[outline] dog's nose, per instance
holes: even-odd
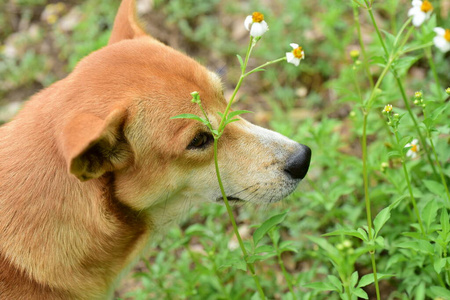
[[[300,148],[287,159],[286,164],[284,170],[292,179],[303,179],[307,173],[310,164],[311,156],[311,149],[307,146],[300,144]]]

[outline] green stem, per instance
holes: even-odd
[[[237,225],[230,205],[225,192],[221,178],[218,162],[218,139],[216,136],[214,139],[214,154],[215,168],[218,181],[221,192],[229,217],[231,221],[234,232],[238,240],[238,242],[244,256],[247,266],[249,269],[255,282],[257,289],[261,299],[266,299],[265,295],[255,271],[254,266],[252,263],[247,262],[247,257],[248,255],[245,246],[239,233]]]
[[[279,248],[272,235],[271,236],[272,242],[277,253],[278,263],[281,269],[288,286],[289,289],[293,299],[296,300],[297,300],[297,298],[294,292],[291,280],[290,281],[290,276],[285,268],[284,264],[281,257],[281,253],[279,252]]]
[[[372,76],[369,68],[366,51],[365,50],[364,41],[363,43],[362,37],[359,19],[358,10],[356,6],[357,5],[353,5],[354,20],[355,22],[358,35],[358,38],[362,55],[363,66],[366,73],[366,75],[370,83],[371,88],[373,88],[374,84]]]
[[[427,151],[427,146],[426,141],[423,136],[421,132],[417,121],[412,111],[404,89],[400,79],[396,73],[394,71],[394,75],[396,79],[397,83],[398,86],[401,92],[405,107],[406,107],[409,115],[413,122],[417,132],[420,142],[423,146],[428,160],[432,168],[434,175],[437,176],[437,172],[435,168],[434,164],[431,158],[429,151]]]
[[[368,228],[369,240],[373,239],[372,232],[372,226],[371,207],[369,193],[368,181],[367,158],[367,125],[368,111],[363,110],[363,123],[362,148],[363,175],[364,187],[365,200],[366,212]]]
[[[377,270],[375,258],[375,252],[373,251],[370,252],[372,265],[373,270],[374,280],[376,292],[377,300],[379,300],[381,299],[380,295],[379,282],[378,284]]]
[[[389,54],[387,50],[386,46],[380,32],[376,22],[373,14],[372,7],[368,7],[368,11],[373,24],[377,34],[380,42],[383,48],[386,55],[388,56]]]
[[[436,69],[432,55],[432,52],[431,47],[429,47],[424,49],[425,55],[427,58],[435,80],[436,87],[438,91],[440,98],[439,100],[441,101],[445,98],[443,90],[440,84],[439,77],[437,73]]]
[[[423,225],[417,206],[415,198],[413,193],[411,184],[406,166],[405,160],[405,156],[402,154],[401,158],[402,166],[404,173],[405,178],[410,196],[411,202],[418,221],[419,223],[420,229],[422,234],[425,235],[425,231]],[[395,128],[394,132],[397,143],[398,146],[400,142],[400,140],[398,136],[397,130]],[[400,149],[400,152],[403,153],[402,150],[404,149]]]
[[[259,66],[244,74],[241,76],[244,76],[244,78],[254,72],[258,70],[259,70],[264,67],[281,61],[286,60],[286,57],[282,57],[275,60],[267,62],[266,63]]]
[[[397,73],[393,68],[392,70],[393,74],[396,80],[398,86],[400,90],[404,104],[413,122],[417,132],[420,142],[423,146],[428,160],[432,168],[434,175],[437,176],[437,172],[434,165],[429,152],[427,149],[425,141],[419,127],[416,119],[412,111],[410,106],[404,89],[401,81]],[[373,15],[372,9],[369,7],[368,11],[373,24],[375,28],[380,42],[385,52],[386,56],[389,56],[389,52],[388,52],[385,44]],[[402,44],[406,43],[407,39],[404,39]],[[407,36],[409,37],[410,32]]]

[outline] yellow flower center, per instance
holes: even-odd
[[[299,47],[295,48],[292,52],[294,56],[295,57],[299,59],[302,59],[303,57],[303,51],[302,47]]]
[[[433,6],[432,5],[429,1],[425,0],[425,2],[424,0],[421,6],[421,10],[426,13],[432,10],[433,10]]]
[[[264,19],[264,15],[258,12],[254,12],[252,15],[252,21],[255,23],[259,23],[263,21]]]
[[[386,105],[384,109],[385,112],[391,112],[393,107],[391,106],[393,105]]]
[[[446,40],[449,42],[450,42],[450,29],[446,29],[445,31],[444,38]]]
[[[417,145],[413,144],[410,150],[416,153],[418,152]]]

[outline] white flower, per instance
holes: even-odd
[[[247,30],[250,31],[250,35],[256,38],[262,36],[269,29],[267,24],[264,20],[264,15],[258,12],[255,12],[251,15],[247,16],[244,22],[244,25]]]
[[[419,27],[417,26],[421,26],[424,21],[430,18],[433,8],[432,4],[427,0],[422,1],[418,0],[413,0],[412,5],[413,7],[409,10],[408,15],[409,16],[413,16],[412,22],[414,26]]]
[[[434,31],[437,35],[433,40],[434,43],[437,48],[444,53],[449,51],[450,49],[450,29],[445,29],[440,27],[436,27],[435,29],[434,27]]]
[[[405,146],[405,148],[409,148],[409,147],[411,148],[407,151],[406,156],[412,158],[413,160],[416,156],[417,157],[419,150],[419,146],[418,141],[419,140],[415,139],[410,142],[412,143],[407,143]]]
[[[294,43],[291,43],[290,46],[294,49],[290,52],[287,52],[286,55],[287,62],[290,63],[295,64],[293,65],[297,66],[299,65],[301,60],[305,58],[305,55],[303,50],[301,46],[300,48],[299,45]]]

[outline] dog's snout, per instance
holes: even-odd
[[[303,179],[307,173],[309,168],[311,157],[311,149],[307,146],[300,144],[300,148],[287,159],[286,164],[284,170],[291,178],[296,179]]]

